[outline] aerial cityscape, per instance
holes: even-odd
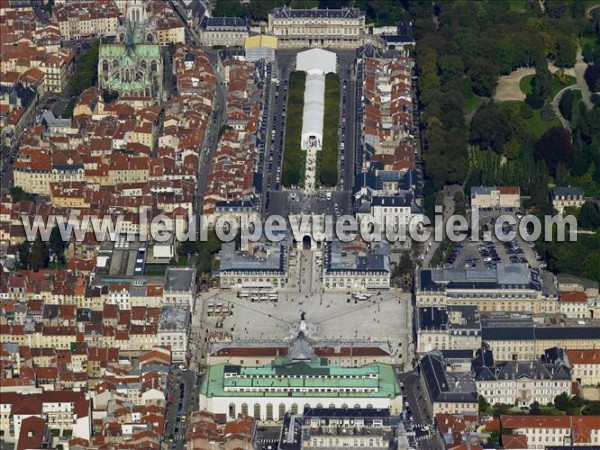
[[[600,0],[0,0],[0,450],[316,450],[352,448],[360,450],[600,449]]]

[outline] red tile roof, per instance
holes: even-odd
[[[500,194],[507,195],[520,195],[520,188],[517,186],[501,186],[497,188],[499,189]]]
[[[25,450],[41,448],[45,438],[44,434],[46,430],[46,422],[44,419],[37,417],[28,417],[22,421],[16,450]]]
[[[584,349],[580,350],[574,349],[567,349],[566,352],[570,364],[600,364],[600,349]]]
[[[527,435],[502,435],[502,442],[504,449],[515,449],[524,450],[528,448],[527,439]]]
[[[587,302],[587,297],[585,292],[572,291],[572,292],[561,291],[559,294],[559,301],[567,303],[583,303]]]

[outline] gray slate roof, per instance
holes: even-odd
[[[293,9],[285,7],[280,8],[274,8],[271,13],[276,18],[357,18],[365,15],[358,9],[353,8],[333,9]]]
[[[546,380],[571,380],[571,376],[570,369],[563,359],[557,357],[551,361],[546,358],[539,360],[513,360],[504,362],[494,365],[493,352],[486,347],[478,349],[476,357],[472,360],[472,368],[476,381],[513,380],[518,380],[524,378]],[[549,355],[561,352],[549,351]]]
[[[210,17],[204,16],[200,24],[200,28],[205,31],[243,31],[248,29],[248,24],[246,19],[239,17]]]
[[[468,372],[447,372],[445,368],[445,362],[442,353],[438,351],[433,351],[424,355],[420,363],[420,369],[421,373],[424,378],[432,402],[470,403],[474,403],[478,401],[477,389],[472,375]]]
[[[496,270],[460,269],[424,269],[420,271],[419,282],[419,289],[423,291],[442,291],[446,289],[501,289],[509,287],[515,289],[533,289],[534,286],[531,280],[531,273],[528,269],[526,264],[506,263],[508,264],[497,264]]]
[[[567,187],[561,186],[557,186],[552,189],[552,197],[568,197],[572,198],[577,197],[583,197],[585,194],[584,190],[580,187],[573,187],[569,186]]]

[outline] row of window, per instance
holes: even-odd
[[[274,405],[270,403],[266,405],[266,412],[267,420],[274,420],[273,411]],[[278,407],[279,420],[283,420],[284,416],[287,411],[287,407],[284,403],[280,403]],[[253,407],[253,417],[257,418],[261,418],[261,406],[259,403],[255,403]],[[229,416],[232,418],[236,418],[236,406],[234,403],[230,403],[228,409]],[[249,411],[249,407],[247,403],[243,403],[241,406],[241,414],[248,415]],[[298,404],[295,403],[291,405],[290,410],[293,415],[298,414]],[[307,403],[308,404],[304,404],[303,409],[311,408],[311,405]],[[348,409],[348,404],[342,404],[341,409]],[[367,404],[366,409],[373,409],[373,404]],[[328,407],[331,409],[336,408],[335,404],[331,403]],[[362,407],[360,404],[355,404],[353,408],[357,409]],[[323,408],[323,406],[320,402],[315,408]]]
[[[292,375],[286,377],[275,375],[270,374],[262,375],[252,375],[242,374],[238,375],[239,378],[250,379],[254,378],[259,379],[267,379],[284,380],[289,378],[312,379],[363,379],[368,378],[377,379],[377,373],[370,373],[372,374],[356,375]],[[256,362],[258,363],[258,359]]]
[[[334,439],[330,439],[327,441],[322,438],[320,439],[312,438],[311,445],[315,447],[319,446],[320,447],[326,446],[331,447],[336,447],[336,448],[340,446],[345,447],[378,447],[382,445],[382,441],[379,439],[354,439],[352,442],[352,446],[350,441],[343,441],[341,445],[339,438]]]
[[[285,387],[281,388],[271,387],[262,387],[258,388],[248,387],[240,387],[234,386],[232,387],[226,387],[225,390],[229,392],[301,392],[305,393],[316,392],[339,393],[339,392],[354,393],[366,393],[370,392],[374,393],[379,390],[376,388],[305,388]]]

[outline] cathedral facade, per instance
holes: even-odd
[[[98,81],[100,89],[118,93],[120,98],[146,98],[155,103],[160,102],[163,92],[163,62],[161,53],[152,24],[147,21],[142,1],[133,0],[127,8],[125,25],[118,38],[117,42],[109,44],[104,43],[100,45],[98,65]]]

